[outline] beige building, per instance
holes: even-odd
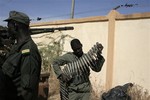
[[[53,28],[60,27],[73,26],[75,30],[71,30],[52,33],[48,33],[55,37],[56,37],[61,34],[68,35],[72,37],[78,38],[82,41],[83,45],[83,49],[86,53],[96,42],[101,42],[104,47],[104,49],[102,55],[105,57],[106,61],[101,71],[102,72],[97,73],[92,71],[90,76],[91,82],[95,91],[98,93],[102,90],[106,90],[118,85],[122,85],[126,83],[131,82],[137,84],[150,91],[150,77],[149,79],[150,73],[150,12],[146,13],[140,13],[127,15],[123,15],[119,13],[114,10],[112,10],[108,15],[104,16],[98,16],[85,18],[73,19],[56,21],[31,24],[31,28],[39,27],[40,28],[42,27],[47,28],[45,27]],[[46,38],[40,34],[41,35],[37,35],[33,36],[33,39],[37,42],[49,43],[50,39],[46,40]],[[72,39],[68,38],[65,41],[65,48],[64,46],[65,51],[69,51],[71,50],[69,42]],[[37,37],[41,37],[42,38],[37,38]]]

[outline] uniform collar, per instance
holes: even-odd
[[[23,41],[17,44],[15,44],[15,51],[18,51],[19,52],[22,46],[26,43],[31,40],[31,37],[26,38],[24,41]]]

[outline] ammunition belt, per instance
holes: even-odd
[[[67,64],[62,71],[63,71],[63,73],[67,75],[71,78],[73,77],[73,75],[79,76],[83,75],[83,76],[85,75],[89,75],[89,66],[95,65],[95,60],[98,59],[98,55],[101,55],[101,50],[102,52],[103,46],[99,43],[97,42],[88,52],[88,53],[84,55],[77,60],[73,62]],[[64,82],[60,81],[60,92],[61,100],[69,100],[68,94],[69,95],[67,83],[62,83]],[[83,74],[84,72],[84,75]]]
[[[98,42],[87,52],[89,53],[85,54],[77,60],[68,64],[64,67],[63,72],[67,75],[71,77],[75,74],[78,75],[82,75],[82,73],[88,73],[87,68],[88,70],[89,66],[95,65],[95,60],[98,59],[98,54],[101,55],[101,50],[102,52],[103,46],[99,43]]]

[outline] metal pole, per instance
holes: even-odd
[[[71,19],[75,18],[74,17],[74,12],[75,0],[72,0],[72,4],[71,15]]]

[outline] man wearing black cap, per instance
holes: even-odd
[[[15,43],[7,57],[7,58],[2,67],[2,70],[7,77],[7,84],[8,88],[7,92],[8,96],[7,95],[7,100],[37,100],[38,92],[38,87],[40,75],[41,67],[41,57],[38,50],[37,46],[32,39],[30,35],[29,28],[30,21],[29,17],[25,14],[21,12],[15,11],[10,11],[9,16],[9,18],[3,21],[9,22],[8,23],[8,31],[11,37],[11,38],[15,40]]]
[[[73,52],[69,52],[57,58],[53,61],[53,66],[54,72],[55,72],[58,79],[65,83],[67,83],[68,87],[67,86],[69,94],[69,96],[68,94],[69,100],[88,100],[90,99],[91,85],[89,78],[90,72],[90,71],[89,67],[86,67],[86,73],[82,71],[81,72],[79,68],[78,71],[80,71],[80,73],[78,76],[77,73],[74,73],[71,78],[65,74],[63,72],[60,67],[66,64],[71,63],[78,60],[78,59],[84,55],[82,48],[82,46],[81,42],[77,39],[73,39],[70,44],[71,44],[71,49],[72,47]],[[99,55],[97,61],[96,59],[95,64],[96,65],[90,66],[92,70],[97,71],[95,72],[99,72],[101,69],[105,60],[102,55]],[[65,90],[62,90],[62,92],[61,96],[63,96],[63,91]],[[75,65],[73,66],[78,66],[76,65]],[[73,67],[72,70],[74,70]]]

